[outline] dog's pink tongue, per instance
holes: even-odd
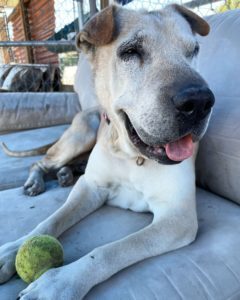
[[[181,161],[190,157],[193,153],[193,143],[191,135],[190,134],[186,136],[174,142],[173,142],[166,144],[165,148],[168,158],[174,161]]]

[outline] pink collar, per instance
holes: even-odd
[[[110,120],[106,112],[103,112],[102,115],[103,118],[109,126],[110,123]]]

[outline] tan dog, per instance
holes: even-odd
[[[23,300],[38,299],[66,299],[71,300],[82,299],[92,287],[105,280],[124,268],[149,257],[162,254],[186,245],[194,240],[198,230],[195,201],[194,145],[202,136],[206,129],[214,100],[213,95],[202,78],[190,65],[192,59],[198,50],[195,33],[206,35],[209,31],[209,25],[198,16],[178,5],[171,5],[160,11],[148,12],[130,11],[117,6],[110,6],[94,17],[85,27],[78,37],[77,46],[86,53],[93,67],[97,95],[109,122],[102,122],[97,142],[90,156],[85,174],[77,182],[64,205],[46,220],[41,223],[29,234],[14,242],[8,243],[0,248],[0,259],[2,266],[0,272],[0,282],[6,282],[15,272],[14,261],[18,248],[28,237],[39,234],[49,234],[57,237],[70,227],[106,203],[140,212],[150,212],[154,215],[152,223],[143,229],[120,240],[95,249],[75,262],[47,272],[21,292],[19,297]]]
[[[93,107],[77,114],[74,118],[70,127],[63,134],[58,141],[35,149],[24,151],[12,151],[2,142],[2,150],[8,155],[14,157],[23,157],[37,155],[46,154],[43,158],[32,165],[28,178],[24,185],[24,194],[31,196],[35,196],[45,191],[45,187],[44,178],[46,174],[52,173],[56,173],[60,185],[64,187],[72,185],[74,182],[74,173],[80,174],[80,175],[84,173],[89,155],[96,142],[97,134],[100,122],[100,107]]]

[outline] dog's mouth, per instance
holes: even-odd
[[[125,125],[129,138],[134,146],[135,146],[142,155],[148,158],[156,161],[163,164],[175,164],[179,163],[188,158],[192,156],[194,147],[193,144],[193,139],[191,134],[188,134],[182,137],[177,140],[170,142],[166,144],[152,145],[147,144],[140,138],[126,113],[124,113]]]

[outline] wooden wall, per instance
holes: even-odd
[[[53,35],[55,27],[54,4],[54,0],[19,0],[21,1],[10,16],[8,20],[12,22],[13,28],[13,33],[14,41],[25,40],[31,39],[34,40],[43,40],[47,39]],[[45,63],[58,64],[58,55],[49,51],[44,47],[37,47],[28,49],[21,47],[15,47],[14,50],[14,55],[17,62],[22,63]]]
[[[8,39],[7,30],[5,22],[5,19],[2,17],[0,17],[0,40],[3,41],[7,41]],[[0,48],[0,55],[2,60],[3,58],[3,62],[1,63],[9,63],[10,61],[10,56],[8,50],[10,49],[6,48]]]

